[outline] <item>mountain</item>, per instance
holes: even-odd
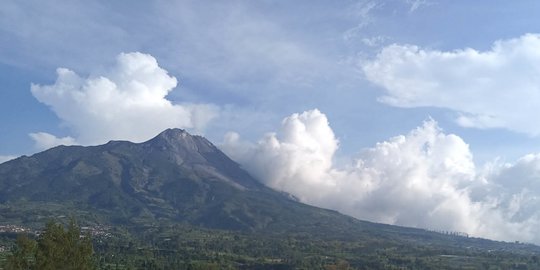
[[[326,223],[328,227],[341,227],[358,221],[335,212],[302,204],[281,193],[268,188],[250,176],[204,137],[192,135],[181,129],[168,129],[147,142],[135,143],[124,141],[112,141],[104,145],[87,147],[79,146],[59,146],[29,157],[24,156],[0,165],[0,220],[16,220],[23,223],[41,222],[48,217],[63,215],[81,216],[87,221],[112,224],[144,224],[162,222],[181,222],[209,228],[250,231],[265,229],[280,230]]]
[[[358,220],[340,213],[303,204],[286,194],[275,191],[258,182],[205,138],[192,135],[181,129],[168,129],[149,141],[141,143],[114,141],[98,146],[59,146],[31,156],[25,156],[0,164],[0,225],[11,224],[40,227],[50,218],[73,216],[85,225],[125,226],[146,229],[135,231],[135,236],[163,239],[162,244],[170,250],[171,240],[178,236],[178,228],[170,230],[165,238],[161,229],[153,233],[146,228],[162,228],[181,225],[190,228],[181,232],[183,238],[177,240],[175,250],[189,247],[198,241],[210,241],[214,250],[207,254],[223,254],[222,246],[231,245],[229,239],[241,239],[236,250],[244,250],[237,261],[245,261],[245,254],[251,254],[255,261],[259,253],[273,254],[281,249],[284,253],[279,256],[291,256],[302,250],[302,256],[319,256],[317,260],[325,260],[321,253],[332,251],[336,258],[347,255],[359,265],[380,258],[381,254],[400,255],[389,265],[404,265],[401,260],[423,254],[425,262],[446,260],[450,265],[457,260],[454,254],[461,256],[482,256],[471,265],[481,265],[493,255],[492,251],[511,252],[505,258],[519,258],[510,263],[522,262],[530,257],[515,257],[515,254],[540,254],[540,248],[534,245],[512,244],[475,238],[454,234],[442,234],[419,229],[387,225]],[[182,244],[193,231],[199,232],[186,244]],[[261,241],[277,248],[263,248]],[[209,246],[205,244],[203,250],[208,250]],[[133,256],[139,256],[136,249]],[[361,254],[367,258],[358,259]]]

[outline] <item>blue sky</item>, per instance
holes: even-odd
[[[408,0],[320,1],[181,1],[54,1],[8,1],[0,5],[0,156],[3,160],[24,154],[28,155],[58,144],[98,144],[114,139],[144,141],[166,127],[180,127],[206,136],[271,186],[302,196],[305,189],[320,190],[322,181],[289,185],[293,179],[303,179],[302,168],[288,167],[264,168],[250,161],[292,156],[304,161],[314,158],[324,170],[310,178],[332,179],[324,185],[337,186],[364,178],[367,171],[358,167],[356,160],[388,175],[402,175],[378,161],[380,152],[392,152],[394,143],[405,160],[412,152],[396,136],[403,136],[404,140],[444,145],[438,157],[427,152],[426,160],[411,161],[445,167],[421,167],[429,175],[436,171],[451,178],[467,178],[472,184],[453,182],[451,194],[441,185],[430,186],[436,177],[426,178],[425,186],[433,188],[429,194],[438,194],[447,199],[432,203],[440,209],[457,199],[468,213],[461,223],[446,225],[435,214],[421,223],[413,223],[414,217],[399,214],[410,210],[429,211],[404,199],[412,208],[395,211],[396,204],[373,199],[376,193],[344,202],[334,199],[344,194],[328,193],[325,198],[304,196],[304,201],[342,211],[361,218],[411,226],[461,230],[499,239],[519,239],[516,228],[532,228],[539,223],[536,216],[536,178],[518,185],[502,181],[504,175],[530,170],[536,172],[535,153],[540,151],[540,128],[535,128],[540,98],[540,55],[540,19],[537,15],[538,1],[464,1]],[[486,216],[498,216],[507,229],[493,232],[479,225]],[[508,212],[519,194],[529,202],[522,212]],[[278,175],[271,179],[263,172],[286,169],[299,172],[293,176]],[[486,214],[489,203],[508,206],[499,212]],[[316,156],[295,155],[306,148]],[[270,154],[265,145],[283,147]],[[256,150],[269,156],[253,156]]]
[[[203,133],[218,142],[226,131],[235,130],[250,138],[258,137],[291,113],[317,108],[327,114],[342,146],[340,151],[353,153],[391,136],[400,134],[418,125],[429,116],[435,118],[446,131],[457,133],[468,141],[480,161],[488,160],[495,156],[514,158],[528,151],[537,149],[538,140],[529,136],[503,130],[469,130],[457,126],[451,117],[452,111],[438,108],[395,108],[376,101],[383,93],[380,88],[365,79],[361,71],[362,62],[374,58],[381,48],[390,44],[412,44],[424,48],[446,51],[468,48],[488,51],[496,40],[515,38],[527,33],[535,33],[538,24],[534,6],[539,5],[534,1],[509,2],[505,1],[448,2],[397,1],[342,1],[336,4],[325,1],[297,1],[290,3],[275,1],[250,1],[217,2],[183,1],[173,4],[160,1],[134,4],[130,2],[60,3],[52,5],[29,1],[9,1],[1,6],[0,33],[0,67],[2,78],[0,105],[3,131],[0,135],[0,155],[28,154],[35,151],[29,132],[45,131],[60,136],[70,135],[72,131],[65,127],[52,111],[35,99],[30,92],[30,83],[47,84],[55,82],[55,68],[66,67],[86,77],[112,64],[119,53],[138,51],[154,56],[162,67],[179,80],[179,84],[167,97],[173,102],[209,103],[228,108],[228,118],[210,122]],[[494,147],[493,142],[505,141]]]

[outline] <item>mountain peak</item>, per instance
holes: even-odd
[[[196,135],[192,135],[183,129],[175,128],[170,128],[165,130],[152,139],[144,143],[145,144],[150,147],[156,148],[176,154],[181,153],[181,155],[189,155],[191,158],[212,153],[216,153],[220,155],[225,156],[220,150],[204,137]]]
[[[183,139],[188,136],[191,136],[188,132],[183,129],[177,128],[168,128],[156,136],[154,139],[157,138],[164,140],[171,141],[180,140],[178,139]]]
[[[176,134],[189,134],[186,130],[179,128],[169,128],[163,131],[159,134],[157,136],[175,135]]]
[[[152,139],[144,143],[148,144],[162,148],[167,148],[171,150],[178,149],[179,147],[185,150],[197,151],[197,147],[196,145],[200,138],[199,136],[193,136],[186,131],[182,129],[176,128],[170,128],[165,130]]]
[[[190,134],[182,129],[175,128],[166,130],[147,142],[143,143],[147,153],[160,152],[168,156],[168,160],[172,161],[181,166],[188,166],[193,169],[200,175],[212,176],[210,178],[218,178],[228,182],[238,187],[247,188],[253,188],[257,189],[262,187],[262,185],[242,170],[238,164],[234,162],[209,141],[205,137]]]

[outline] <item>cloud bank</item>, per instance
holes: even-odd
[[[540,112],[537,108],[540,100],[540,34],[527,34],[518,38],[496,41],[489,51],[478,51],[470,48],[452,51],[443,51],[424,49],[411,45],[391,45],[383,49],[373,60],[363,63],[362,68],[368,80],[384,89],[385,95],[380,97],[380,101],[392,106],[409,108],[416,107],[434,107],[447,108],[457,112],[456,122],[464,127],[487,128],[503,128],[535,136],[540,135],[540,126],[530,124],[540,117]]]
[[[205,104],[174,104],[165,97],[177,86],[177,79],[169,75],[166,70],[159,67],[155,58],[150,55],[137,52],[133,53],[122,53],[117,57],[115,66],[108,70],[106,74],[91,76],[85,78],[81,77],[71,70],[64,68],[57,69],[58,78],[54,84],[45,86],[33,84],[31,90],[34,97],[51,108],[62,121],[75,135],[74,137],[57,138],[53,135],[42,132],[29,134],[36,141],[36,146],[43,149],[60,144],[97,144],[104,143],[110,140],[128,140],[136,142],[140,142],[148,139],[166,128],[173,127],[201,130],[207,122],[216,116],[217,110],[216,106]]]
[[[339,145],[325,115],[316,109],[289,116],[284,119],[278,132],[268,134],[257,143],[244,142],[237,133],[228,133],[221,148],[251,173],[270,187],[290,193],[304,202],[337,210],[361,219],[400,225],[440,230],[449,230],[469,233],[473,235],[505,240],[516,240],[540,243],[540,237],[537,233],[540,218],[540,154],[526,156],[512,164],[500,164],[496,162],[479,168],[475,165],[468,145],[457,135],[444,133],[432,119],[407,134],[394,137],[362,152],[351,165],[340,167],[332,162]]]

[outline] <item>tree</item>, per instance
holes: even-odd
[[[7,258],[7,262],[6,269],[21,270],[31,269],[34,264],[35,260],[34,256],[36,249],[36,241],[29,238],[27,234],[22,234],[17,237],[16,246],[13,251],[12,255]]]
[[[37,242],[27,237],[22,237],[18,239],[16,248],[13,253],[8,259],[8,265],[6,269],[28,269],[51,270],[64,270],[77,269],[84,270],[95,269],[95,265],[93,261],[93,249],[91,239],[89,235],[81,236],[80,229],[76,223],[72,218],[66,230],[63,225],[51,221],[47,223],[45,229],[38,238]]]

